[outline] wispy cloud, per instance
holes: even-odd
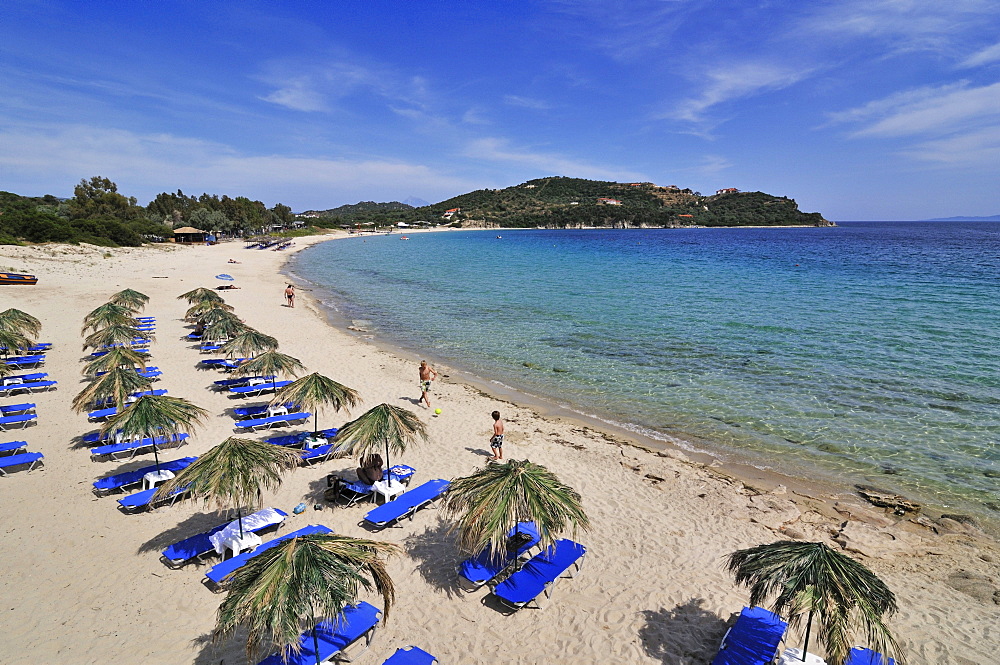
[[[979,51],[970,56],[960,63],[960,67],[967,68],[978,67],[1000,61],[1000,42]]]
[[[834,122],[870,123],[852,134],[856,137],[890,137],[935,135],[974,127],[986,122],[994,122],[1000,119],[1000,83],[972,88],[966,81],[950,85],[937,87],[924,87],[901,92],[856,108],[832,114],[830,118]]]
[[[529,168],[546,175],[557,175],[606,180],[649,180],[644,176],[632,171],[609,168],[567,158],[557,154],[531,151],[523,148],[512,147],[508,140],[499,138],[481,138],[468,142],[463,154],[467,157],[490,162],[513,164]]]
[[[503,98],[504,103],[510,106],[518,107],[535,110],[548,110],[552,108],[550,104],[544,101],[527,97],[512,95],[505,95]]]
[[[769,63],[735,63],[728,65],[718,66],[705,74],[701,79],[704,83],[699,95],[681,101],[672,108],[659,115],[661,119],[672,119],[698,123],[706,123],[708,111],[712,108],[727,102],[789,87],[802,80],[810,74],[811,68],[800,69]]]
[[[912,158],[953,166],[982,166],[993,167],[1000,162],[1000,127],[990,127],[956,136],[924,142],[902,152]]]
[[[324,111],[329,109],[322,94],[315,88],[312,81],[303,77],[296,77],[285,82],[268,95],[260,98],[266,101],[295,110],[306,112]]]

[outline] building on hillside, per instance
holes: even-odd
[[[461,211],[461,208],[452,208],[454,209],[449,209],[445,211],[445,213],[441,216],[445,219],[449,219],[453,216]]]
[[[716,194],[718,195],[734,193],[738,193],[741,191],[736,188],[726,188],[717,190]]]
[[[597,204],[610,205],[622,205],[621,201],[616,199],[604,197],[597,198]]]

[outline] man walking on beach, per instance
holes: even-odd
[[[294,308],[295,292],[294,285],[288,284],[285,290],[285,295],[288,307]]]
[[[493,428],[493,434],[490,439],[490,443],[492,454],[490,461],[500,461],[503,459],[502,452],[502,448],[504,436],[504,424],[501,419],[501,415],[499,411],[493,411],[491,415],[494,421]]]
[[[419,373],[420,385],[422,393],[419,402],[422,401],[426,403],[427,408],[431,407],[428,396],[431,386],[431,382],[436,379],[437,373],[433,368],[428,365],[426,361],[421,361],[418,371]]]

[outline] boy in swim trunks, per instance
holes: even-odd
[[[492,453],[491,461],[498,461],[502,460],[502,449],[504,434],[504,425],[501,419],[501,415],[499,411],[493,411],[491,415],[494,420],[493,429],[493,435],[490,440],[490,444]]]
[[[420,386],[422,394],[418,404],[421,400],[426,403],[427,408],[430,408],[429,396],[428,395],[431,388],[431,382],[436,379],[437,373],[433,368],[428,365],[426,361],[421,361],[418,371],[419,372]]]

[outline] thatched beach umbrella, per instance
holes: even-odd
[[[41,322],[33,316],[21,310],[10,308],[0,313],[0,329],[19,332],[30,340],[36,340],[40,334],[41,328]]]
[[[72,408],[79,413],[88,410],[91,405],[111,399],[117,409],[122,410],[127,400],[133,393],[146,391],[150,389],[152,381],[138,373],[134,368],[120,367],[116,366],[111,368],[104,374],[93,379],[73,400]]]
[[[897,611],[895,596],[877,576],[859,562],[818,542],[780,541],[734,552],[728,556],[727,568],[734,575],[736,582],[750,588],[750,605],[761,606],[767,598],[774,596],[771,610],[780,615],[788,614],[790,624],[799,624],[805,613],[807,617],[802,659],[806,657],[812,621],[815,615],[818,621],[820,639],[826,647],[827,661],[831,665],[841,665],[848,657],[853,644],[851,633],[853,628],[859,628],[866,634],[866,644],[875,651],[894,656],[897,662],[903,665],[904,657],[884,621],[882,616],[890,616]]]
[[[527,461],[509,460],[504,463],[491,463],[467,476],[452,481],[446,493],[443,506],[448,511],[459,516],[455,527],[458,531],[460,547],[467,552],[478,552],[489,546],[492,556],[499,557],[505,552],[507,535],[520,522],[531,521],[537,524],[541,547],[551,546],[559,534],[569,530],[575,539],[578,529],[589,530],[589,520],[583,510],[580,494],[562,482],[544,466]]]
[[[260,643],[272,644],[286,656],[300,651],[300,635],[306,630],[312,630],[314,650],[319,665],[317,626],[323,620],[335,621],[347,606],[357,602],[362,592],[375,591],[383,597],[383,615],[387,618],[395,597],[394,585],[385,567],[385,559],[402,551],[397,545],[334,534],[309,534],[290,539],[255,556],[228,578],[228,593],[219,608],[213,637],[218,640],[230,635],[240,627],[245,628],[248,661],[256,662]]]
[[[202,341],[224,341],[228,340],[244,331],[246,328],[245,324],[235,315],[230,314],[229,316],[212,317],[216,319],[209,325],[205,327],[202,333]]]
[[[426,442],[428,438],[425,424],[412,412],[399,407],[383,403],[371,409],[339,429],[337,439],[347,452],[360,458],[373,453],[381,453],[384,447],[386,468],[390,469],[390,451],[401,454],[419,438]],[[388,477],[391,483],[391,472]]]
[[[298,404],[314,414],[314,439],[318,431],[318,411],[322,408],[328,406],[339,412],[343,408],[356,406],[360,401],[360,395],[354,390],[318,373],[312,373],[299,379],[279,390],[270,404],[282,404],[290,402]]]
[[[237,508],[241,539],[243,535],[242,513],[245,508],[248,512],[261,508],[263,490],[274,491],[281,485],[283,472],[296,467],[302,459],[296,451],[256,440],[230,437],[210,450],[161,486],[153,499],[167,498],[176,487],[188,486],[191,498],[202,500],[205,504],[220,508]]]
[[[83,373],[96,376],[100,372],[104,372],[116,368],[126,368],[132,370],[139,368],[145,368],[148,354],[128,347],[113,347],[103,355],[87,362]]]
[[[275,350],[270,350],[262,353],[254,358],[243,363],[232,372],[234,377],[248,376],[287,375],[296,376],[306,368],[298,359]],[[276,380],[272,378],[272,390],[276,390]]]
[[[0,329],[0,347],[2,347],[2,353],[6,356],[18,353],[19,349],[26,349],[31,346],[31,341],[23,334],[19,331],[11,329]]]
[[[224,344],[221,351],[229,357],[237,357],[250,358],[259,353],[278,349],[278,340],[274,337],[265,334],[245,325],[241,330],[229,337],[229,341]]]
[[[212,322],[204,320],[213,312],[222,312],[231,313],[236,309],[232,306],[220,301],[207,301],[199,301],[190,306],[186,312],[184,318],[190,320],[194,320],[206,324]]]
[[[211,301],[224,303],[224,299],[214,290],[204,287],[199,287],[178,296],[178,299],[188,300],[189,306],[202,301]]]
[[[116,324],[137,325],[138,323],[134,318],[134,311],[129,308],[112,303],[106,303],[99,306],[93,310],[84,317],[81,334],[85,334],[89,330],[98,330],[112,324]]]
[[[126,288],[112,296],[109,300],[110,303],[116,304],[130,309],[135,312],[142,310],[149,301],[149,297],[141,293],[130,288]]]
[[[119,431],[124,439],[140,439],[151,437],[156,470],[160,472],[156,438],[159,434],[169,440],[201,423],[208,414],[206,410],[180,398],[163,395],[144,395],[135,402],[106,421],[101,428],[101,435]]]
[[[152,333],[141,331],[133,324],[117,323],[112,323],[98,330],[85,338],[83,348],[101,349],[112,345],[129,346],[137,338],[153,339]]]

